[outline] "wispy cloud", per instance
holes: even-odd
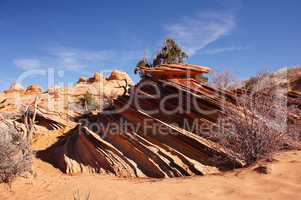
[[[71,48],[67,48],[59,47],[61,48],[56,48],[49,50],[48,49],[49,56],[52,58],[47,60],[52,61],[66,69],[71,70],[77,70],[86,68],[89,62],[93,61],[97,62],[107,60],[111,58],[111,56],[109,51],[90,51],[78,49]]]
[[[14,64],[18,67],[25,70],[40,68],[41,66],[41,61],[38,59],[31,59],[25,58],[23,59],[16,59],[14,60]]]
[[[121,65],[127,62],[132,60],[136,60],[142,56],[143,52],[134,50],[118,50],[120,51],[106,50],[94,51],[81,49],[62,47],[55,48],[51,48],[44,51],[39,59],[31,58],[33,59],[17,59],[14,61],[15,65],[22,69],[26,70],[36,68],[50,67],[59,68],[66,70],[73,71],[82,70],[87,68],[92,65]]]
[[[225,47],[210,49],[202,51],[199,53],[197,54],[202,55],[213,55],[223,53],[229,52],[238,51],[248,50],[250,48],[247,46],[232,46],[228,47]]]
[[[228,34],[234,29],[236,25],[235,16],[232,12],[218,11],[207,11],[196,15],[193,17],[188,17],[184,18],[177,22],[169,25],[165,27],[168,36],[173,38],[180,43],[191,56],[201,49],[214,42],[224,36]]]

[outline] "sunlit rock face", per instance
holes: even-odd
[[[180,65],[182,66],[162,66],[159,71],[155,69],[146,71],[147,75],[127,93],[114,99],[110,107],[106,108],[103,113],[80,116],[79,125],[70,131],[66,137],[48,149],[40,153],[40,157],[50,162],[67,174],[88,173],[94,173],[109,174],[121,177],[148,177],[161,178],[213,174],[236,167],[244,166],[244,162],[236,158],[231,151],[206,138],[204,131],[196,127],[206,124],[212,126],[216,126],[218,114],[221,108],[221,100],[217,94],[222,92],[206,85],[195,78],[197,74],[205,73],[209,69],[195,66]],[[126,77],[112,73],[108,81],[125,79]],[[175,73],[171,76],[165,76],[162,72],[163,68],[168,72],[176,70],[179,74]],[[195,76],[184,76],[186,70],[190,70]],[[229,100],[229,104],[233,105],[231,101],[231,93],[224,94]],[[198,108],[207,110],[211,114],[204,115]],[[152,114],[147,111],[160,109]],[[165,112],[178,109],[185,111]]]
[[[43,92],[43,88],[41,86],[34,84],[35,85],[31,85],[27,87],[25,92],[28,94],[37,93],[42,93]]]

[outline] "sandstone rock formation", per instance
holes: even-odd
[[[13,83],[9,88],[8,90],[4,91],[5,93],[20,92],[24,91],[24,88],[18,83]]]
[[[120,80],[118,81],[126,80],[128,84],[133,85],[133,81],[132,80],[127,73],[117,70],[113,70],[111,74],[108,78],[108,80],[118,80],[116,81]]]
[[[122,95],[125,90],[119,86],[125,84],[123,80],[113,80],[107,81],[101,73],[96,73],[90,78],[81,77],[79,81],[75,86],[69,87],[60,86],[56,86],[43,93],[43,89],[37,85],[31,85],[25,90],[18,84],[14,84],[0,96],[0,112],[20,112],[20,108],[25,107],[32,104],[37,96],[39,97],[39,107],[49,112],[61,113],[63,117],[75,117],[83,113],[84,111],[81,105],[81,100],[87,93],[92,95],[96,102],[100,103],[99,109],[102,109],[104,103],[110,99],[116,98],[118,95]],[[127,81],[132,82],[132,80],[130,79]]]
[[[153,68],[140,68],[141,81],[134,86],[132,81],[127,74],[115,70],[107,79],[100,74],[96,74],[91,78],[81,78],[76,86],[68,87],[56,87],[44,93],[32,87],[27,93],[18,86],[11,87],[11,91],[17,91],[18,99],[10,92],[2,94],[0,100],[0,119],[9,119],[18,123],[25,124],[24,116],[34,121],[34,129],[35,133],[51,134],[56,131],[70,130],[58,139],[56,143],[45,150],[37,152],[37,156],[68,174],[89,173],[109,174],[121,177],[153,177],[158,178],[187,176],[211,174],[226,170],[245,166],[245,162],[225,147],[218,144],[211,136],[217,134],[219,116],[223,113],[222,105],[240,113],[240,109],[236,104],[233,92],[207,86],[199,77],[208,72],[210,68],[193,65],[178,65],[163,65]],[[299,107],[301,105],[299,88],[300,77],[289,78],[288,104]],[[87,101],[92,99],[96,102],[107,100],[108,105],[103,110],[97,109],[92,112],[85,110],[82,105],[82,100]],[[296,121],[300,120],[300,113],[289,112]],[[283,85],[287,84],[284,80]]]
[[[153,79],[150,72],[147,78],[142,79],[135,87],[131,88],[131,93],[121,96],[113,101],[113,105],[101,114],[81,116],[81,125],[72,130],[68,135],[56,144],[40,154],[40,156],[67,173],[74,174],[84,172],[95,172],[125,177],[153,177],[157,178],[202,175],[216,173],[220,170],[225,170],[245,166],[244,162],[240,160],[230,151],[212,141],[205,138],[203,130],[197,127],[206,124],[212,126],[216,126],[218,114],[221,110],[221,99],[219,95],[222,91],[218,91],[203,84],[190,76],[174,76],[170,79],[157,77]],[[229,106],[235,107],[231,102],[231,94],[225,93]],[[179,108],[185,112],[176,111],[172,114],[164,111],[174,109]],[[180,97],[180,102],[172,98],[162,101],[170,96]],[[197,106],[207,111],[207,115],[198,111]],[[158,108],[158,112],[151,114],[146,111]],[[199,67],[198,74],[202,74],[205,68]],[[181,70],[185,73],[185,68],[190,66],[184,65]],[[192,110],[187,110],[186,106],[190,106]],[[137,101],[134,97],[141,96]],[[192,126],[188,128],[185,123]],[[197,66],[192,66],[196,71]],[[195,99],[194,103],[189,99]],[[161,95],[157,95],[158,91]]]
[[[97,72],[96,72],[93,77],[89,78],[88,81],[89,83],[100,82],[104,81],[105,79],[103,75],[101,73]]]
[[[31,85],[27,87],[25,92],[29,94],[34,93],[42,93],[43,92],[43,88],[41,86],[34,84],[32,85]]]
[[[82,83],[87,83],[88,82],[88,78],[84,76],[81,76],[77,82],[77,84]]]

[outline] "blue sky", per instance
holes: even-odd
[[[301,16],[301,1],[297,0],[278,1],[274,0],[206,0],[189,0],[185,1],[169,0],[141,0],[121,1],[113,0],[109,1],[43,0],[0,0],[0,90],[4,89],[28,70],[44,70],[50,68],[55,68],[55,74],[60,73],[56,80],[62,82],[75,82],[81,74],[88,76],[97,71],[103,71],[107,74],[111,69],[118,69],[128,72],[136,81],[139,77],[134,77],[133,69],[138,59],[145,55],[152,57],[154,53],[161,45],[165,37],[170,36],[177,40],[190,54],[189,63],[209,66],[220,71],[227,69],[233,72],[242,79],[246,78],[260,71],[268,69],[272,70],[301,64],[301,28],[300,24]],[[38,83],[47,88],[47,75],[34,75],[26,79],[22,84]]]

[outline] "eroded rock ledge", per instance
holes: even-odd
[[[224,103],[236,110],[231,93],[206,86],[202,79],[197,78],[202,74],[209,71],[208,68],[192,65],[165,65],[152,69],[140,70],[146,76],[126,94],[115,99],[110,107],[100,114],[82,116],[81,123],[60,141],[48,149],[39,153],[40,157],[69,174],[74,174],[86,172],[91,173],[111,174],[122,177],[151,177],[160,178],[212,174],[220,171],[245,166],[244,162],[240,160],[231,152],[206,137],[213,131],[216,125],[218,116],[221,111],[221,104]],[[205,125],[211,126],[210,131],[205,133],[204,129],[197,129],[198,126],[202,127]],[[157,108],[159,111],[152,113],[147,112]],[[165,110],[174,110],[180,108],[171,114]],[[181,97],[180,98],[167,98],[168,96]],[[221,94],[227,101],[223,101]]]

